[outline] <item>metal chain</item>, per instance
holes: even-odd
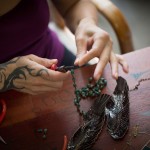
[[[136,84],[134,88],[129,90],[131,92],[139,89],[137,88],[139,87],[141,82],[147,81],[150,80],[150,78],[144,78],[146,79],[142,79],[138,81],[137,86]]]

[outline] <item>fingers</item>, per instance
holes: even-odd
[[[48,69],[44,70],[41,71],[41,76],[43,79],[47,79],[47,80],[55,82],[58,81],[62,81],[66,79],[67,79],[68,75],[70,74],[69,71],[67,73],[63,73],[58,71],[55,71]]]
[[[127,63],[123,57],[123,56],[116,54],[116,58],[117,58],[119,63],[122,67],[124,72],[127,73],[129,72],[129,67]]]
[[[96,39],[93,45],[91,50],[87,51],[88,52],[84,54],[78,61],[78,65],[81,66],[87,63],[92,59],[96,57],[99,57],[105,46],[105,43],[99,39]]]
[[[36,77],[36,76],[39,77],[40,77],[46,80],[53,81],[60,81],[64,80],[68,77],[69,73],[70,72],[64,73],[63,73],[49,69],[48,69],[52,64],[56,64],[58,61],[59,60],[55,59],[50,60],[45,58],[41,58],[37,56],[33,55],[28,55],[28,57],[30,61],[28,65],[31,69],[32,67],[32,75]]]
[[[63,85],[63,82],[65,81],[56,81],[56,82],[44,80],[43,79],[39,77],[35,79],[34,77],[31,78],[23,81],[19,79],[16,80],[15,85],[19,88],[17,89],[21,88],[20,91],[31,94],[33,94],[33,95],[42,93],[50,91],[57,91],[61,89]]]
[[[58,60],[56,59],[52,59],[42,58],[32,54],[27,56],[29,57],[28,58],[33,61],[38,63],[39,64],[48,68],[49,67],[53,64],[57,64],[58,62]]]
[[[77,57],[74,64],[76,65],[80,65],[79,64],[80,57],[81,58],[86,54],[87,48],[87,42],[86,38],[82,36],[78,36],[77,38],[76,36],[76,40],[77,52]]]
[[[51,60],[43,58],[38,57],[34,55],[28,55],[26,56],[22,56],[18,61],[16,67],[19,71],[19,77],[15,78],[13,84],[14,82],[15,87],[17,87],[16,90],[19,90],[26,93],[33,94],[37,93],[38,94],[44,92],[50,91],[54,91],[59,90],[62,86],[64,81],[68,76],[70,74],[69,71],[67,73],[63,73],[49,69],[48,70],[49,65],[51,65],[58,62],[57,61],[56,59]]]
[[[97,80],[101,77],[102,73],[110,58],[110,53],[112,49],[112,44],[113,43],[109,42],[104,49],[101,54],[99,58],[99,60],[98,64],[97,64],[94,72],[94,76],[95,80]]]
[[[89,38],[88,40],[84,41],[84,45],[87,45],[83,48],[87,48],[83,51],[83,49],[78,48],[78,43],[77,46],[78,52],[79,50],[81,54],[82,53],[83,54],[79,56],[81,57],[78,57],[78,63],[77,61],[74,63],[80,66],[84,65],[84,64],[89,62],[92,59],[96,57],[98,57],[102,54],[101,53],[109,41],[110,43],[111,41],[107,33],[103,32],[104,33],[99,33],[95,34],[93,38]],[[87,49],[89,47],[89,44],[93,45],[90,47],[92,47],[88,52]],[[83,45],[82,41],[78,41],[79,43],[81,42],[80,46],[82,43]]]
[[[116,79],[118,78],[118,61],[115,54],[114,55],[113,50],[110,55],[110,62],[112,73],[113,78]]]
[[[121,55],[115,54],[113,52],[112,50],[110,58],[110,63],[112,71],[112,75],[114,79],[117,79],[118,77],[118,65],[119,63],[122,67],[124,72],[127,73],[129,72],[129,67],[127,63]]]

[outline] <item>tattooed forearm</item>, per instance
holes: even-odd
[[[36,77],[40,77],[44,79],[48,80],[49,75],[47,70],[46,69],[42,69],[38,70],[38,71],[32,68],[31,68],[27,65],[18,67],[14,69],[8,74],[8,68],[9,66],[14,64],[18,61],[20,57],[17,57],[17,58],[10,61],[6,63],[0,65],[0,92],[2,92],[12,89],[20,90],[25,88],[23,84],[21,88],[19,85],[19,87],[15,84],[15,80],[18,79],[23,80],[27,80],[27,74],[29,78],[29,76]],[[46,78],[44,75],[42,74],[46,74]]]
[[[2,87],[1,91],[4,91],[12,89],[22,89],[25,87],[19,87],[15,86],[14,81],[16,79],[22,79],[26,80],[26,76],[25,73],[27,66],[22,66],[24,67],[19,67],[14,70],[13,72],[8,75],[7,79],[5,79],[3,89]]]
[[[0,83],[4,80],[5,82],[6,77],[5,73],[3,72],[5,72],[8,65],[11,64],[15,64],[20,58],[21,57],[17,57],[7,62],[0,65]]]

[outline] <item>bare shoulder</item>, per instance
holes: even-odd
[[[0,0],[0,16],[4,15],[5,14],[14,8],[19,4],[21,0]]]
[[[68,10],[75,4],[79,1],[81,0],[49,0],[52,1],[55,6],[59,11],[62,15],[66,15],[65,14],[67,11]]]

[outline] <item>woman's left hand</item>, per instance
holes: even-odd
[[[82,20],[81,20],[77,29],[75,33],[76,42],[77,48],[77,57],[75,63],[75,65],[77,65],[81,66],[87,63],[92,59],[95,57],[98,57],[99,59],[94,72],[94,77],[97,81],[101,76],[103,71],[107,63],[110,62],[112,70],[112,75],[116,80],[118,77],[118,66],[119,62],[121,64],[124,71],[125,72],[127,73],[128,71],[128,66],[126,62],[121,55],[115,55],[113,51],[112,50],[112,46],[113,44],[111,39],[108,33],[102,29],[98,27],[92,18],[86,18]]]

